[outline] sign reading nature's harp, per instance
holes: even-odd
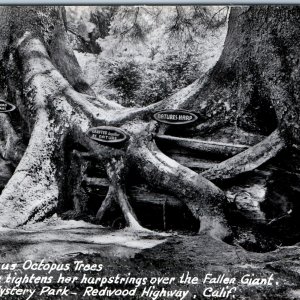
[[[90,138],[96,141],[109,144],[121,143],[127,139],[127,136],[125,132],[118,128],[110,126],[100,126],[98,127],[90,128],[87,133]]]
[[[164,111],[155,112],[153,116],[155,120],[162,123],[174,125],[183,125],[192,123],[198,120],[198,116],[194,113],[186,110],[162,110]]]
[[[16,107],[12,104],[9,103],[2,100],[0,100],[0,113],[5,113],[10,112],[14,110],[15,110]]]

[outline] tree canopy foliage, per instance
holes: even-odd
[[[102,93],[111,100],[115,100],[127,106],[138,105],[145,105],[159,101],[193,82],[207,70],[219,56],[226,33],[226,20],[229,11],[229,7],[177,6],[164,7],[158,6],[148,6],[136,7],[130,6],[122,7],[111,6],[107,7],[67,7],[67,13],[69,36],[77,53],[77,57],[95,90]]]

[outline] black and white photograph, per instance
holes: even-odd
[[[255,5],[161,4],[141,5],[16,5],[0,6],[0,300],[89,300],[93,299],[164,300],[220,299],[279,300],[300,299],[300,5]]]

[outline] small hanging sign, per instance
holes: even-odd
[[[10,112],[14,110],[15,110],[16,107],[13,104],[6,102],[2,100],[0,100],[0,113],[5,113]]]
[[[110,126],[100,126],[98,127],[90,128],[87,133],[90,138],[98,142],[100,142],[106,144],[113,144],[120,143],[126,140],[127,136],[125,132],[118,128]]]
[[[167,124],[176,125],[183,125],[192,123],[198,120],[198,115],[197,117],[196,113],[185,110],[162,110],[164,111],[155,112],[153,116],[156,121]]]

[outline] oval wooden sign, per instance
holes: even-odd
[[[16,107],[12,104],[9,103],[2,100],[0,100],[0,113],[5,113],[10,112],[14,110],[15,110]]]
[[[116,143],[120,143],[126,140],[127,136],[125,132],[118,128],[110,126],[100,126],[98,127],[90,128],[87,133],[91,139],[92,139],[99,142],[110,144]]]
[[[153,116],[155,120],[162,123],[176,125],[183,125],[192,123],[198,120],[198,116],[193,112],[192,112],[185,110],[162,110],[164,111],[155,112]]]

